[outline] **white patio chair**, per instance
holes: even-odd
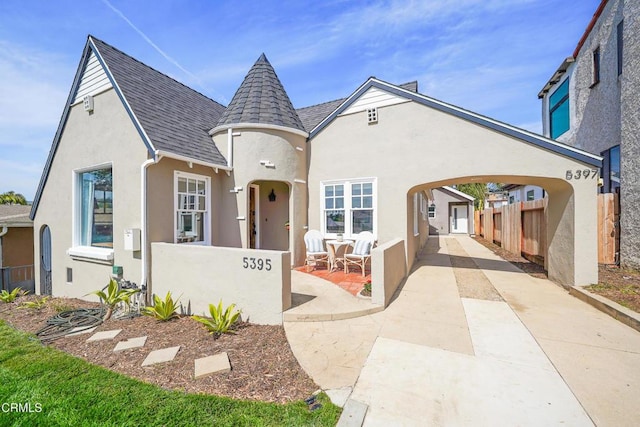
[[[306,247],[306,255],[305,264],[307,267],[307,271],[309,271],[309,266],[313,264],[314,268],[319,263],[325,263],[328,268],[329,262],[329,253],[324,249],[323,238],[322,234],[317,230],[310,230],[305,233],[304,239]]]
[[[367,261],[369,261],[371,257],[371,250],[373,247],[375,239],[372,233],[367,231],[365,231],[358,234],[354,243],[352,252],[345,254],[345,273],[348,273],[348,269],[350,265],[355,265],[361,268],[363,277],[365,276],[365,269]]]

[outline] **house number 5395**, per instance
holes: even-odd
[[[598,169],[585,169],[583,170],[574,170],[576,171],[568,170],[566,172],[566,180],[570,180],[575,179],[575,180],[584,179],[589,179],[587,178],[595,179],[598,174]]]
[[[243,268],[247,269],[258,270],[263,270],[270,271],[272,267],[271,263],[271,259],[266,259],[250,257],[243,257]]]

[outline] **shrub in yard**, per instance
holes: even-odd
[[[98,296],[107,308],[103,321],[105,321],[110,318],[116,305],[120,303],[124,303],[128,306],[130,303],[130,298],[141,290],[137,289],[119,289],[117,281],[111,277],[106,293],[102,290],[95,291],[88,294],[88,295],[93,294]]]
[[[371,288],[372,284],[370,280],[364,283],[363,291],[364,290],[366,292],[371,293]]]
[[[175,317],[178,317],[177,310],[178,306],[177,304],[178,300],[174,301],[169,290],[164,300],[160,299],[157,295],[153,294],[154,303],[154,307],[146,307],[142,310],[142,314],[146,315],[151,316],[161,321],[167,321]]]
[[[192,316],[193,319],[205,325],[210,334],[214,335],[215,339],[224,333],[235,333],[232,329],[233,326],[237,321],[240,315],[239,311],[234,312],[235,304],[232,304],[225,309],[223,307],[221,299],[217,307],[213,304],[209,304],[209,309],[211,316],[210,318],[196,315]]]
[[[25,294],[29,291],[24,291],[20,288],[18,287],[9,292],[5,290],[0,291],[0,301],[7,303],[10,303],[14,301],[18,296],[18,294],[27,295]]]
[[[46,303],[51,298],[47,296],[42,298],[36,299],[32,301],[27,301],[22,303],[19,308],[27,308],[31,309],[40,310],[45,307]]]

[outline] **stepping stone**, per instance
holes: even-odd
[[[362,426],[368,409],[368,405],[358,401],[349,398],[344,406],[343,411],[337,423],[337,427],[360,427]]]
[[[228,356],[226,352],[202,358],[195,360],[195,379],[211,374],[225,372],[229,372],[231,368]]]
[[[142,367],[151,365],[170,361],[174,359],[180,348],[180,345],[175,347],[166,348],[158,350],[155,350],[149,353],[149,354],[143,362]]]
[[[130,349],[136,348],[143,347],[146,341],[147,336],[132,338],[125,341],[120,341],[116,346],[113,351],[115,352]]]
[[[111,339],[115,338],[122,330],[123,329],[119,329],[115,330],[103,331],[95,333],[94,335],[87,339],[87,342],[91,342],[96,341]]]
[[[71,337],[84,334],[88,334],[94,332],[97,327],[97,326],[92,328],[86,329],[83,327],[78,327],[71,329],[69,334],[65,335],[65,337]]]

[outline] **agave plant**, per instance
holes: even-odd
[[[142,314],[146,315],[151,316],[161,321],[167,321],[175,317],[178,317],[177,308],[178,310],[178,303],[179,297],[175,302],[171,296],[171,294],[169,290],[164,300],[160,299],[157,295],[153,294],[154,303],[153,307],[146,307],[142,310]]]
[[[105,321],[110,318],[116,305],[122,302],[129,306],[131,296],[140,291],[139,289],[119,289],[117,281],[112,278],[111,277],[106,293],[102,290],[95,291],[88,294],[88,295],[93,294],[98,296],[107,308],[105,315],[103,319]]]
[[[51,298],[48,296],[42,298],[36,299],[32,301],[27,301],[22,303],[19,308],[27,308],[31,309],[40,310],[45,307],[47,301]]]
[[[18,288],[14,288],[11,292],[9,292],[5,290],[0,291],[0,301],[7,303],[10,303],[14,301],[18,296],[18,294],[26,295],[29,291],[23,291],[21,288],[17,287]]]
[[[206,317],[194,315],[192,318],[201,323],[206,327],[210,334],[214,335],[215,339],[224,333],[235,333],[232,329],[233,326],[237,321],[240,315],[240,311],[234,312],[235,304],[232,304],[225,309],[223,307],[221,299],[217,307],[213,304],[209,304],[209,310],[211,317]]]

